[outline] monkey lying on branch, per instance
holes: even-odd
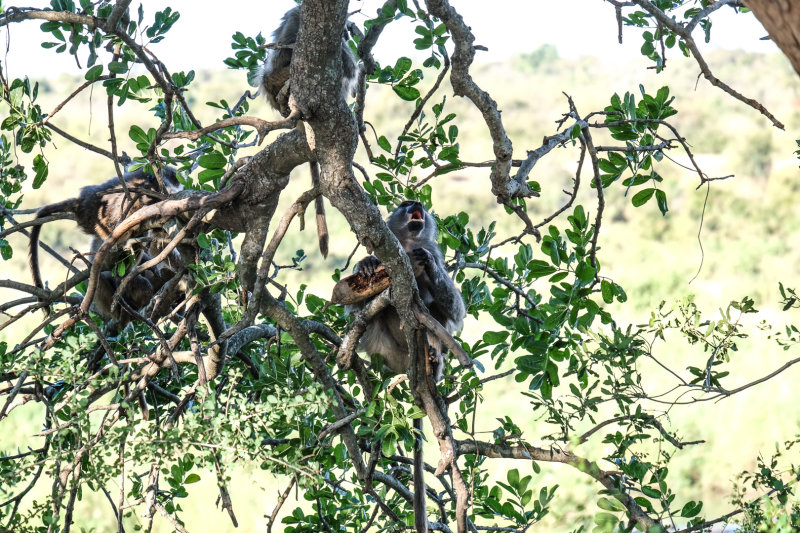
[[[43,206],[37,212],[35,219],[60,214],[70,214],[74,216],[81,230],[93,237],[91,249],[94,253],[119,222],[142,207],[160,201],[164,196],[158,193],[160,188],[157,178],[152,174],[140,169],[124,174],[124,188],[118,178],[113,178],[102,184],[87,186],[81,189],[78,197]],[[144,272],[131,281],[120,296],[135,311],[147,306],[157,291],[175,274],[170,267],[162,264]],[[103,271],[100,276],[93,302],[95,310],[106,319],[113,317],[121,328],[131,320],[131,315],[120,306],[113,306],[114,295],[118,287],[118,283],[111,271]],[[42,224],[32,227],[29,248],[29,262],[34,285],[40,289],[44,287],[40,273],[38,251]],[[173,168],[165,167],[162,172],[162,179],[168,194],[173,194],[183,189]],[[139,261],[147,261],[151,256],[143,250]]]

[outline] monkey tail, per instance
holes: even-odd
[[[327,258],[329,247],[329,234],[327,226],[324,204],[324,197],[320,194],[315,200],[316,221],[319,244],[320,251],[324,258]],[[310,166],[312,179],[312,184],[315,188],[319,188],[321,184],[320,179],[320,175],[319,164],[315,162],[310,162]]]
[[[32,227],[30,234],[29,249],[29,264],[34,285],[40,289],[44,288],[40,273],[38,251],[39,253],[39,241],[41,229],[43,224],[40,223]],[[75,198],[48,205],[43,207],[38,210],[34,220],[61,213],[74,213],[77,207]]]
[[[428,532],[428,522],[426,509],[425,496],[424,468],[422,444],[422,418],[414,418],[413,425],[416,434],[413,458],[413,477],[414,495],[413,502],[415,531],[420,532]]]

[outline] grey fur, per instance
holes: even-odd
[[[264,63],[260,68],[258,78],[262,89],[271,106],[285,115],[289,113],[285,106],[280,104],[279,94],[289,78],[293,49],[288,47],[269,50]],[[342,71],[342,97],[355,96],[355,85],[358,74],[358,66],[354,55],[347,43],[347,35],[345,31],[342,37],[341,51]],[[272,38],[274,44],[290,46],[296,43],[300,22],[300,7],[298,6],[285,13],[279,26],[273,33]]]
[[[97,250],[104,239],[110,235],[116,225],[127,216],[144,206],[158,202],[159,198],[139,192],[130,191],[132,202],[128,201],[118,178],[115,177],[102,184],[83,187],[77,197],[52,204],[44,206],[37,211],[36,219],[56,214],[69,213],[74,215],[79,227],[86,233],[93,236],[91,247],[93,252]],[[124,297],[136,309],[143,307],[138,303],[150,301],[153,287],[163,285],[160,280],[161,274],[159,269],[155,274],[148,272],[146,276],[139,276],[130,286]],[[99,281],[95,307],[106,317],[112,317],[110,310],[111,300],[116,286],[109,272],[104,272]],[[139,169],[122,175],[127,188],[159,191],[159,185],[156,176]],[[42,224],[32,227],[29,246],[29,263],[34,284],[37,288],[43,288],[38,259],[39,238]],[[161,173],[168,194],[174,193],[184,189],[177,179],[176,169],[166,166]],[[118,314],[112,318],[121,319]]]
[[[437,229],[435,221],[419,202],[405,201],[388,218],[387,225],[398,239],[409,257],[421,298],[434,318],[451,334],[461,329],[466,310],[459,291],[447,273],[442,255],[437,242]],[[389,307],[380,312],[368,325],[358,347],[366,353],[381,355],[386,365],[395,373],[406,373],[409,367],[408,348],[398,315],[394,308]],[[430,332],[427,338],[437,360],[435,382],[442,378],[444,345]],[[381,262],[375,257],[369,255],[356,265],[355,271],[370,275]],[[347,307],[348,313],[363,308],[362,304]]]

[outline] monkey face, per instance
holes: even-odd
[[[404,209],[406,216],[408,230],[413,233],[418,233],[424,229],[425,225],[425,217],[426,213],[421,203],[409,201],[404,201],[399,207],[399,209]]]
[[[412,201],[404,201],[392,213],[387,221],[389,228],[401,242],[408,251],[411,245],[410,241],[429,240],[432,242],[436,242],[437,231],[436,224],[432,216],[428,213],[420,202]],[[417,247],[415,243],[412,247]]]

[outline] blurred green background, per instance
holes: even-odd
[[[627,304],[614,304],[614,316],[634,324],[644,323],[661,301],[676,302],[691,296],[709,314],[748,294],[761,312],[750,320],[755,336],[740,345],[728,387],[760,377],[797,354],[783,351],[755,326],[762,320],[778,327],[796,317],[784,315],[778,302],[778,280],[790,287],[798,286],[800,181],[795,139],[800,138],[800,82],[783,57],[717,51],[707,57],[716,76],[746,95],[755,98],[786,124],[786,132],[773,128],[764,117],[700,79],[696,65],[689,60],[671,59],[664,74],[656,75],[644,61],[615,61],[603,58],[562,59],[551,45],[503,62],[476,65],[472,76],[498,103],[517,158],[540,145],[543,137],[556,133],[555,123],[568,109],[562,90],[573,98],[581,115],[604,107],[613,93],[638,92],[639,82],[651,93],[668,84],[679,112],[673,122],[688,141],[702,169],[711,177],[735,174],[735,178],[713,182],[705,210],[706,188],[697,189],[698,175],[665,160],[657,170],[664,176],[670,211],[663,218],[653,203],[635,210],[620,185],[607,189],[605,218],[600,236],[602,273],[620,283],[630,296]],[[800,368],[793,367],[776,379],[725,400],[669,409],[670,421],[683,440],[706,440],[706,444],[679,451],[670,469],[681,499],[703,499],[708,518],[726,512],[734,477],[741,469],[753,469],[757,455],[771,455],[775,445],[797,434],[800,409],[796,391]],[[317,252],[311,214],[304,234],[294,224],[275,259],[278,264],[288,264],[298,248],[309,254],[301,272],[282,271],[278,281],[296,289],[299,282],[309,284],[309,291],[326,298],[330,295],[332,269],[344,267],[357,242],[342,218],[328,207],[332,253],[325,262]],[[467,211],[474,231],[496,219],[501,238],[519,230],[516,219],[505,216],[489,192],[488,169],[472,169],[433,179],[434,212],[443,215]],[[44,188],[26,193],[22,208],[32,208],[76,195],[78,187],[101,182],[114,174],[110,162],[61,139],[45,155],[50,163],[50,176]],[[262,530],[287,480],[264,475],[256,467],[232,465],[231,493],[241,530]],[[538,530],[568,531],[577,526],[587,495],[602,488],[567,466],[545,464],[533,483],[561,485],[549,521]],[[542,185],[542,198],[529,203],[529,214],[536,223],[563,203],[577,165],[578,149],[556,149],[535,167],[532,177]],[[98,88],[82,94],[53,119],[53,123],[82,139],[106,146],[108,137],[105,94]],[[243,72],[200,72],[187,96],[200,120],[208,124],[216,115],[204,102],[224,99],[233,104],[247,87]],[[182,504],[190,531],[233,531],[226,513],[209,511],[217,496],[215,477],[208,471]],[[491,159],[491,143],[479,113],[467,101],[454,97],[448,86],[448,107],[459,114],[461,154],[465,162]],[[368,92],[367,120],[392,142],[414,105],[390,99],[386,88],[376,87]],[[15,410],[0,435],[0,449],[9,453],[38,443],[32,436],[40,430],[40,407],[31,404]],[[479,415],[492,431],[496,418],[514,414],[521,421],[518,391],[505,379],[487,385]],[[126,130],[134,123],[146,129],[159,125],[148,105],[130,102],[115,111],[120,149],[135,154]],[[82,529],[99,531],[114,530],[104,497],[86,492],[76,511]],[[41,239],[61,250],[88,247],[88,239],[70,222],[47,224]],[[40,82],[40,104],[47,113],[81,81],[67,75]],[[15,257],[2,265],[4,277],[28,281],[26,237],[11,236]],[[680,371],[695,353],[681,342],[656,346],[655,354]],[[280,202],[285,207],[311,185],[305,167],[296,171]],[[543,445],[544,424],[530,415],[525,437],[532,444]],[[531,466],[519,462],[494,460],[489,463],[503,480],[509,467],[532,474]],[[31,322],[21,321],[0,334],[11,346],[22,338]],[[55,284],[65,272],[43,253],[43,276]],[[491,324],[466,323],[462,338],[474,342]],[[653,366],[648,378],[656,391],[668,388],[666,375]],[[580,446],[575,452],[599,460],[604,454],[600,444]],[[267,118],[275,117],[264,101],[254,100],[249,113]],[[592,218],[597,208],[588,194],[580,199]],[[289,513],[297,503],[293,491],[281,514]],[[157,531],[171,531],[166,521],[156,519]],[[675,150],[675,161],[686,165],[687,158]],[[368,163],[360,146],[357,161]],[[595,144],[612,144],[597,134]],[[366,253],[362,249],[355,252],[355,261]],[[2,291],[4,302],[14,293]],[[426,457],[436,457],[435,445]]]

